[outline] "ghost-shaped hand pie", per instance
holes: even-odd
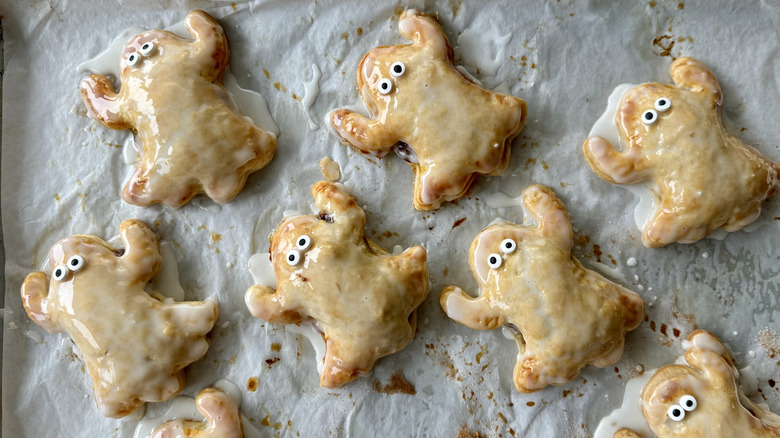
[[[479,175],[496,175],[502,173],[509,163],[512,139],[522,131],[527,111],[525,102],[517,97],[495,93],[484,89],[460,73],[453,65],[452,50],[439,24],[431,17],[413,10],[407,10],[399,18],[399,32],[413,44],[380,47],[369,50],[358,67],[357,82],[362,98],[371,114],[371,119],[347,109],[334,110],[330,116],[331,123],[342,140],[366,154],[382,157],[393,150],[411,165],[415,174],[414,207],[418,210],[438,209],[443,202],[461,198],[471,189]]]
[[[166,422],[156,428],[148,438],[243,438],[244,434],[238,407],[234,401],[222,390],[215,388],[206,388],[199,392],[196,398],[196,406],[199,413],[205,418],[205,422],[192,419],[177,419]]]
[[[249,174],[262,168],[271,161],[276,145],[276,136],[253,125],[250,119],[241,114],[222,83],[223,74],[228,64],[229,52],[226,36],[217,21],[203,11],[196,10],[188,14],[184,24],[195,41],[189,41],[167,31],[151,30],[137,35],[125,46],[120,63],[121,88],[117,94],[107,77],[93,74],[82,80],[80,86],[81,96],[89,111],[90,116],[109,128],[119,130],[131,130],[136,133],[143,147],[143,153],[137,168],[122,191],[122,198],[128,203],[143,206],[159,203],[174,207],[182,206],[198,193],[204,193],[215,202],[227,203],[241,191]]]
[[[21,292],[24,308],[32,321],[51,332],[67,332],[80,351],[93,385],[96,404],[103,415],[116,418],[128,415],[147,402],[167,400],[181,390],[185,379],[183,368],[202,357],[210,346],[205,337],[217,320],[217,303],[212,301],[165,303],[145,292],[145,286],[157,273],[161,263],[158,241],[152,230],[140,220],[126,220],[121,225],[119,232],[126,248],[118,250],[95,236],[77,235],[58,241],[48,254],[52,277],[50,282],[43,271],[32,273],[23,282]]]
[[[680,58],[672,63],[670,71],[675,86],[656,83],[645,83],[626,92],[620,101],[614,121],[621,145],[613,145],[604,138],[595,135],[584,142],[583,151],[588,164],[599,177],[614,184],[632,184],[646,182],[655,202],[655,211],[643,226],[642,241],[646,247],[660,247],[673,242],[692,243],[705,237],[718,228],[731,232],[741,229],[757,219],[763,202],[775,194],[780,186],[780,164],[773,162],[726,131],[721,118],[722,93],[717,79],[706,65],[692,58]]]
[[[478,234],[470,248],[469,263],[480,290],[480,296],[474,299],[457,286],[448,286],[440,294],[440,304],[445,313],[456,322],[478,330],[492,330],[506,325],[514,334],[519,350],[513,378],[515,387],[521,393],[533,392],[549,385],[559,385],[571,381],[587,363],[601,368],[619,360],[623,351],[625,334],[639,325],[643,318],[643,302],[637,294],[607,280],[598,274],[585,268],[572,256],[573,238],[569,216],[561,202],[549,188],[539,185],[527,187],[522,196],[524,205],[536,222],[536,227],[521,226],[506,222],[491,225]]]
[[[364,235],[365,214],[352,198],[334,183],[322,181],[311,188],[320,215],[302,215],[285,218],[270,238],[270,256],[278,289],[257,285],[250,288],[245,297],[248,308],[255,317],[271,322],[287,324],[312,323],[322,334],[326,347],[320,382],[322,386],[330,388],[339,387],[353,380],[360,374],[370,371],[377,359],[403,349],[413,338],[416,326],[416,309],[427,296],[429,283],[425,249],[417,245],[398,255],[391,255]]]
[[[684,362],[660,367],[641,391],[642,411],[651,429],[661,438],[719,438],[780,437],[780,416],[766,410],[755,404],[742,393],[737,382],[738,372],[725,347],[716,337],[704,330],[696,330],[688,338],[688,346],[684,355]]]

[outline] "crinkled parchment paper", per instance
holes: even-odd
[[[652,81],[671,82],[668,71],[673,56],[693,55],[712,67],[724,90],[725,111],[734,133],[769,157],[780,161],[780,48],[780,4],[775,1],[558,1],[425,1],[391,2],[328,1],[206,2],[202,1],[122,2],[34,0],[2,2],[5,49],[2,142],[2,220],[6,257],[3,375],[3,437],[131,436],[135,423],[103,418],[94,406],[90,381],[65,336],[45,333],[25,316],[18,291],[25,275],[40,268],[52,243],[76,232],[112,237],[123,219],[136,217],[153,224],[161,239],[172,241],[187,299],[218,298],[221,311],[208,355],[188,368],[187,396],[224,377],[243,389],[242,412],[268,436],[456,436],[460,431],[495,436],[588,436],[601,418],[619,405],[627,378],[671,361],[681,353],[680,341],[694,326],[711,330],[731,347],[739,367],[751,366],[761,380],[755,398],[780,412],[780,393],[767,382],[778,377],[777,356],[755,338],[766,328],[778,330],[780,196],[766,204],[758,231],[653,250],[643,248],[633,218],[634,194],[596,178],[582,159],[581,145],[616,84]],[[110,131],[87,117],[79,96],[77,65],[102,51],[121,30],[134,25],[161,29],[179,21],[193,8],[203,8],[219,19],[230,40],[232,70],[241,86],[263,93],[281,131],[276,156],[269,166],[250,177],[242,194],[222,207],[201,198],[177,210],[159,206],[143,209],[120,202],[119,193],[132,168],[123,162],[121,147],[128,133]],[[432,290],[420,311],[418,336],[404,351],[380,360],[372,373],[337,391],[319,388],[312,346],[282,328],[252,318],[244,306],[244,291],[253,283],[245,264],[253,253],[267,251],[267,238],[288,208],[309,212],[311,184],[321,179],[318,161],[326,155],[341,164],[342,179],[367,211],[367,234],[386,248],[421,244],[428,248]],[[517,347],[499,331],[477,332],[447,320],[438,305],[438,292],[447,284],[458,284],[476,293],[466,254],[473,237],[496,217],[522,222],[521,208],[491,209],[484,197],[500,191],[515,197],[532,182],[553,187],[570,211],[578,244],[574,253],[589,267],[601,267],[611,278],[640,293],[647,302],[648,321],[628,336],[625,355],[613,368],[587,368],[572,383],[524,396],[515,392],[510,381]],[[528,101],[529,117],[504,176],[481,178],[470,196],[430,214],[412,210],[412,171],[396,156],[371,161],[338,142],[322,121],[329,110],[359,103],[355,74],[360,59],[370,47],[405,42],[397,31],[398,15],[407,6],[437,15],[455,50],[456,61],[487,86],[508,91]],[[312,80],[312,64],[321,70],[320,91],[310,110],[319,127],[311,131],[303,105],[304,83]],[[394,394],[391,376],[399,371],[412,388]],[[165,411],[165,402],[147,406],[150,413]],[[257,380],[255,392],[246,388],[252,378]]]

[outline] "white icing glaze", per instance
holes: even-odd
[[[617,430],[624,428],[630,428],[644,437],[651,437],[655,436],[646,420],[642,412],[640,394],[642,389],[650,379],[656,370],[650,370],[639,376],[631,379],[627,382],[623,399],[622,405],[600,421],[593,436],[595,438],[612,438]]]
[[[392,255],[395,256],[401,255],[404,251],[404,248],[400,245],[394,245],[392,252]]]
[[[634,267],[637,266],[637,259],[633,257],[631,257],[627,260],[626,265],[630,267]]]
[[[253,278],[254,284],[275,288],[278,286],[275,277],[273,265],[270,260],[270,254],[266,252],[254,254],[249,259],[247,267]]]
[[[615,117],[620,101],[625,94],[638,85],[625,83],[617,86],[610,94],[605,112],[597,119],[589,133],[588,137],[598,136],[608,140],[615,148],[622,148],[615,121]]]
[[[233,382],[224,378],[220,379],[213,384],[214,387],[221,390],[226,393],[231,400],[239,407],[242,405],[243,400],[241,392],[239,387]]]
[[[39,344],[43,343],[43,335],[40,333],[34,330],[25,330],[23,333],[26,337],[32,340],[35,344]]]
[[[744,368],[738,369],[739,377],[739,389],[743,392],[745,396],[751,396],[756,394],[758,390],[759,380],[757,374],[753,368],[749,365]]]
[[[472,65],[478,69],[480,74],[487,76],[495,76],[504,61],[504,53],[507,43],[511,40],[512,34],[509,33],[503,36],[491,35],[486,36],[484,30],[476,30],[468,28],[462,31],[458,38],[458,50],[466,63]],[[498,45],[495,56],[492,55],[493,51],[493,43]]]
[[[523,207],[522,197],[515,198],[501,192],[487,194],[483,198],[489,207],[496,208]]]
[[[311,107],[318,96],[320,92],[319,83],[321,76],[321,72],[319,68],[316,64],[312,64],[312,80],[303,82],[305,91],[304,96],[301,102],[308,121],[309,130],[316,130],[319,126],[315,121],[311,113]]]
[[[126,139],[123,144],[123,157],[125,164],[132,165],[137,164],[140,157],[142,153],[142,146],[134,134],[131,133]]]
[[[160,241],[160,252],[162,256],[162,261],[157,276],[151,282],[153,289],[161,294],[178,302],[185,300],[185,293],[183,288],[180,283],[178,265],[170,242],[164,241]]]
[[[206,421],[197,409],[195,398],[187,396],[178,396],[173,399],[169,408],[162,416],[152,417],[146,415],[139,421],[132,438],[147,438],[153,433],[155,428],[166,422],[177,419],[185,419],[197,421]],[[240,407],[242,402],[242,397],[239,387],[231,381],[224,379],[220,379],[213,386],[223,391]],[[259,438],[263,437],[259,430],[246,419],[242,414],[241,419],[245,438]]]
[[[283,217],[285,218],[302,215],[302,213],[300,211],[296,210],[285,210],[283,213]]]
[[[324,363],[324,359],[326,350],[326,345],[322,336],[322,332],[316,328],[315,324],[304,323],[300,325],[292,324],[285,325],[285,330],[294,335],[300,335],[309,341],[314,349],[318,374],[321,374]]]

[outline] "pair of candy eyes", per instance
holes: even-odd
[[[641,119],[644,124],[649,125],[655,123],[658,119],[658,112],[665,112],[670,109],[671,105],[671,101],[667,98],[658,98],[654,104],[655,110],[651,109],[647,110],[642,114]]]
[[[689,395],[685,395],[679,399],[679,403],[670,407],[667,412],[669,418],[675,421],[682,421],[684,418],[686,413],[694,410],[697,406],[697,402],[694,396]]]
[[[517,245],[515,241],[507,238],[502,241],[500,245],[500,249],[502,253],[507,254],[511,254],[517,249]],[[500,267],[503,262],[503,256],[497,253],[493,253],[488,256],[487,260],[488,266],[492,269],[496,269]]]
[[[85,259],[79,255],[75,255],[70,257],[66,265],[60,265],[55,268],[53,272],[53,279],[57,281],[61,281],[68,277],[69,271],[76,272],[82,269],[85,265]]]
[[[381,94],[387,94],[391,92],[393,88],[393,82],[389,79],[385,78],[380,80],[378,84],[378,89]],[[395,77],[401,77],[405,72],[405,64],[399,61],[393,63],[390,68],[390,74]]]
[[[312,244],[312,239],[308,236],[304,235],[299,237],[296,242],[296,248],[288,252],[285,257],[287,262],[290,266],[296,266],[301,262],[302,258],[302,252],[310,248]]]
[[[152,42],[147,42],[140,48],[139,52],[134,52],[130,53],[127,57],[127,64],[131,66],[136,65],[140,61],[142,56],[145,57],[149,55],[153,52],[155,47]]]

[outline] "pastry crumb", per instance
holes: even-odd
[[[334,182],[339,180],[341,176],[339,164],[328,157],[323,157],[318,163],[320,167],[321,172],[324,178],[329,181]]]

